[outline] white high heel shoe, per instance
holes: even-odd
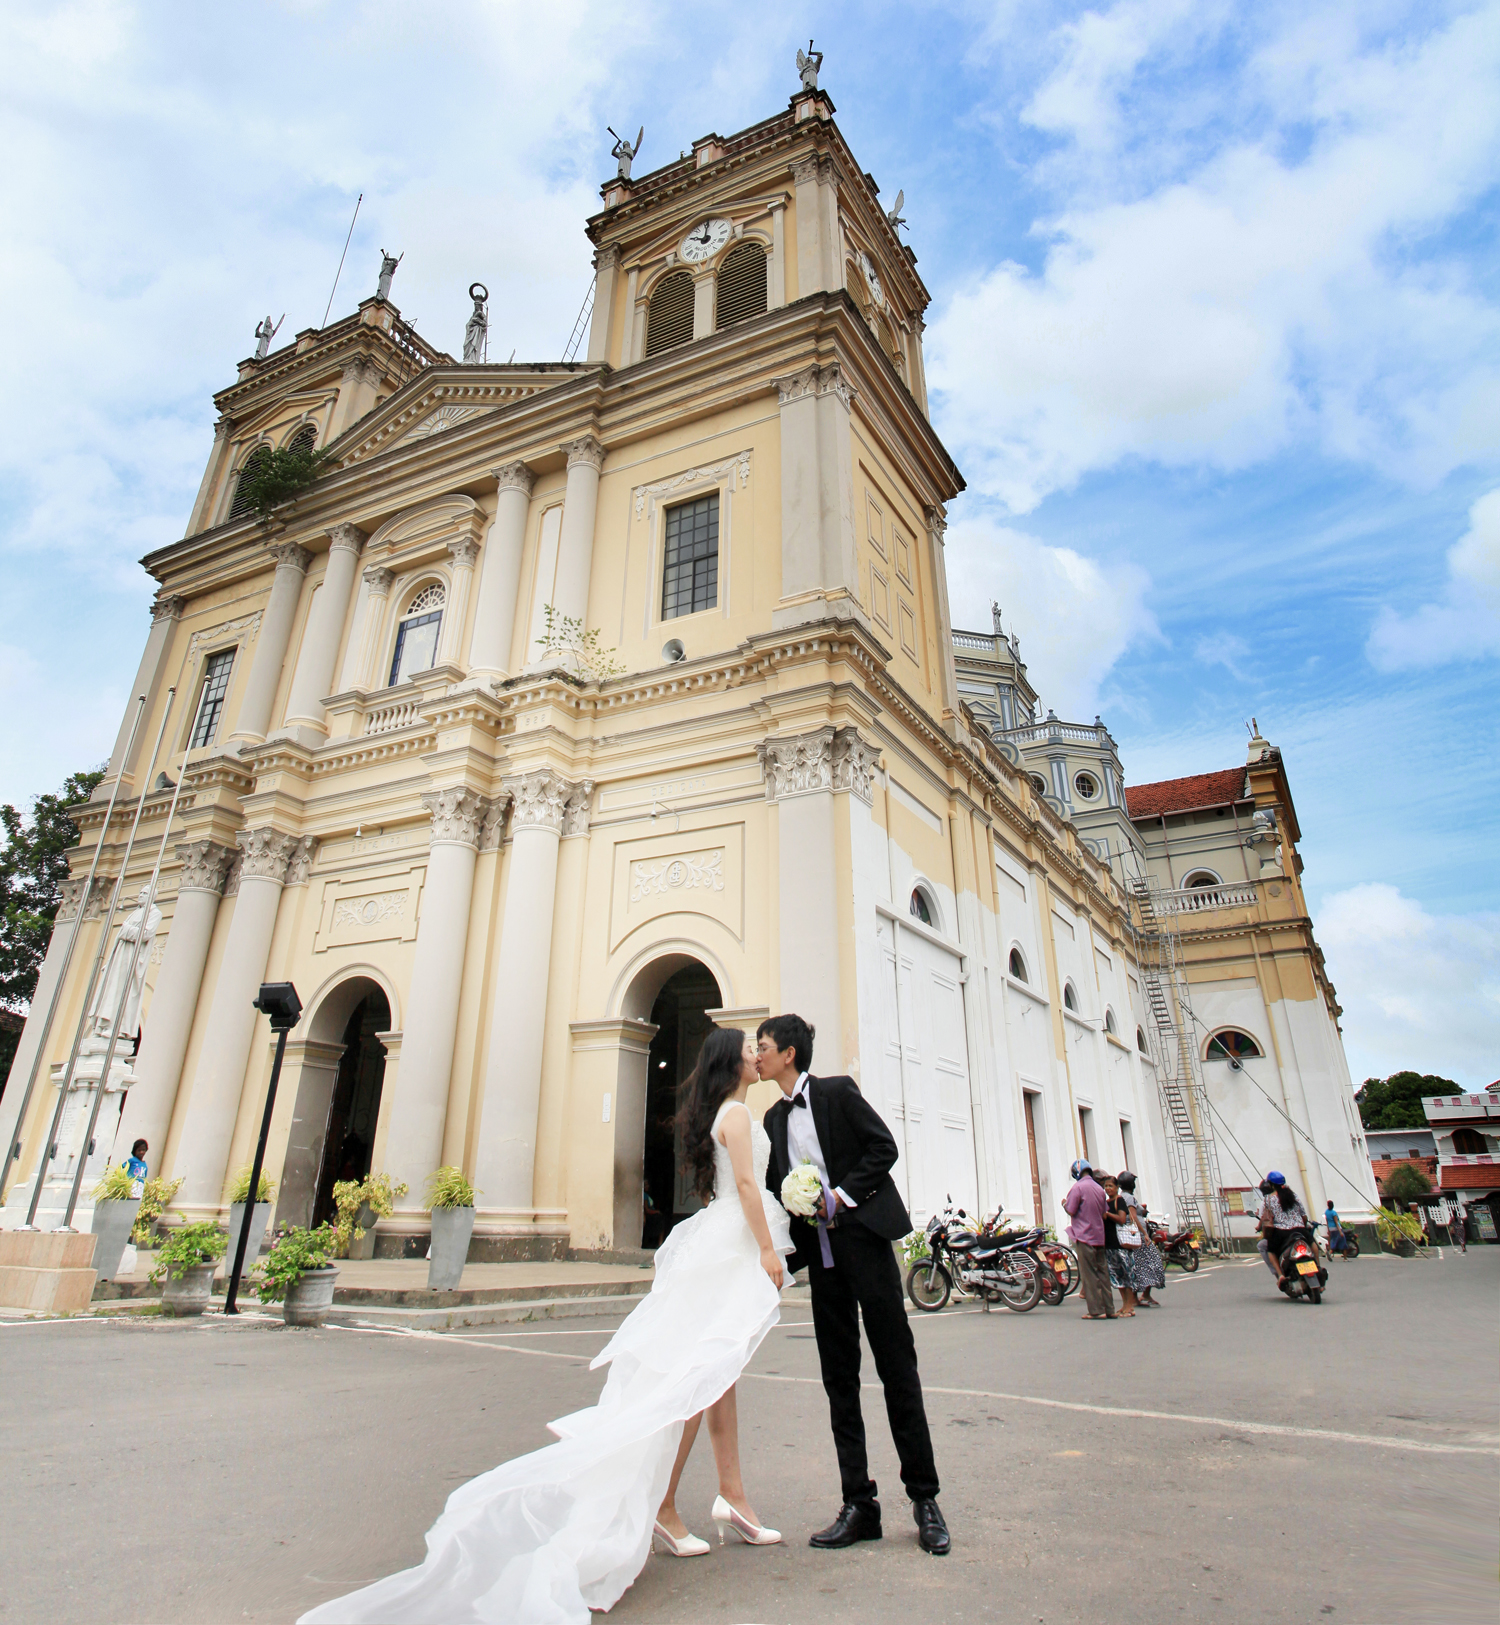
[[[653,1532],[653,1547],[658,1540],[664,1545],[668,1554],[680,1558],[696,1557],[708,1554],[711,1548],[709,1543],[689,1532],[680,1540],[670,1534],[660,1523],[656,1521]]]
[[[781,1533],[771,1528],[755,1526],[721,1495],[716,1498],[710,1513],[718,1531],[720,1544],[724,1544],[726,1529],[732,1529],[745,1544],[764,1546],[781,1543]]]

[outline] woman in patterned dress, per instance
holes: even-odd
[[[1105,1176],[1103,1183],[1109,1204],[1104,1217],[1106,1261],[1111,1284],[1121,1292],[1122,1304],[1119,1318],[1130,1318],[1135,1314],[1136,1298],[1128,1252],[1119,1245],[1118,1229],[1131,1221],[1129,1211],[1122,1200],[1115,1176]]]
[[[1151,1297],[1152,1290],[1165,1287],[1164,1264],[1160,1252],[1153,1243],[1146,1223],[1147,1205],[1136,1197],[1136,1176],[1127,1170],[1121,1173],[1117,1181],[1123,1200],[1141,1236],[1141,1247],[1127,1253],[1129,1267],[1139,1306],[1156,1308],[1161,1305]]]

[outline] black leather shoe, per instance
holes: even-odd
[[[913,1500],[913,1516],[918,1528],[919,1543],[924,1550],[935,1556],[948,1555],[951,1544],[950,1535],[936,1500],[931,1498]]]
[[[833,1524],[813,1534],[809,1540],[809,1545],[816,1548],[844,1548],[861,1541],[881,1539],[883,1534],[879,1504],[875,1502],[845,1504]]]

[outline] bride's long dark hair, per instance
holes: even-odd
[[[683,1086],[684,1103],[678,1119],[683,1131],[684,1153],[691,1173],[694,1193],[705,1203],[713,1198],[715,1181],[713,1127],[720,1106],[739,1086],[743,1063],[744,1035],[738,1029],[715,1027],[704,1041],[694,1070]]]

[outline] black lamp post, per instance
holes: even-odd
[[[303,1008],[294,985],[288,982],[262,984],[253,1006],[269,1016],[272,1029],[277,1035],[277,1044],[258,1143],[251,1170],[245,1210],[227,1291],[224,1313],[229,1316],[238,1313],[236,1302],[260,1179],[288,1032],[296,1026]]]

